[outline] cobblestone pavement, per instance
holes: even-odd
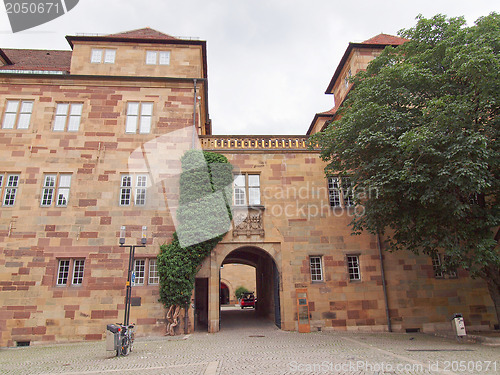
[[[315,332],[310,334],[302,334],[278,330],[272,323],[256,321],[253,310],[235,311],[223,311],[221,332],[214,334],[199,333],[171,338],[165,337],[137,338],[133,351],[128,357],[115,357],[105,349],[105,342],[91,342],[4,349],[0,349],[0,375],[51,374],[78,375],[85,374],[123,374],[127,375],[186,374],[222,375],[245,374],[473,374],[500,374],[500,347],[461,343],[453,340],[420,334]]]

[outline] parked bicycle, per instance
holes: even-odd
[[[126,356],[132,351],[135,334],[134,330],[135,324],[124,325],[116,323],[118,324],[107,324],[107,330],[114,334],[112,336],[108,336],[107,343],[107,349],[112,351],[116,351],[116,356]]]

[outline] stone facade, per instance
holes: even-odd
[[[175,39],[147,28],[139,31],[102,37],[69,37],[71,58],[43,64],[48,54],[27,50],[0,50],[0,111],[1,205],[0,214],[0,346],[14,346],[21,341],[35,343],[103,339],[106,324],[122,320],[130,248],[117,245],[121,226],[126,226],[126,245],[138,244],[143,226],[147,226],[147,247],[136,249],[137,268],[130,319],[138,324],[138,335],[163,334],[165,312],[158,300],[154,263],[160,245],[169,241],[175,229],[174,215],[178,193],[178,175],[183,151],[199,144],[207,150],[223,153],[246,180],[244,202],[235,205],[233,227],[199,269],[193,300],[195,309],[189,309],[188,324],[181,331],[207,326],[209,332],[218,332],[221,266],[237,263],[253,267],[258,314],[273,320],[284,330],[297,330],[297,289],[307,289],[310,329],[387,330],[387,306],[393,330],[418,329],[426,331],[448,328],[451,313],[463,312],[467,325],[482,329],[496,324],[493,305],[482,280],[472,280],[460,269],[457,278],[435,278],[431,259],[405,254],[380,253],[377,238],[368,234],[353,237],[348,223],[355,207],[331,207],[329,185],[317,150],[307,148],[307,136],[212,136],[207,99],[205,42]],[[384,45],[396,43],[391,39],[350,45],[327,91],[335,95],[335,103],[340,103],[349,87],[341,85],[345,75],[363,69]],[[61,104],[82,104],[78,129],[54,131]],[[148,52],[168,52],[169,64],[146,64]],[[319,131],[335,114],[335,109],[316,118],[308,133]],[[33,103],[28,126],[19,125],[22,101]],[[103,50],[101,62],[92,63],[93,49]],[[106,50],[114,50],[114,62],[106,62]],[[19,176],[16,187],[8,186],[10,176]],[[143,102],[152,104],[152,112],[142,111]],[[71,179],[67,196],[59,192],[69,187],[60,183]],[[13,205],[4,203],[16,188]],[[142,121],[131,131],[130,124],[140,117]],[[16,117],[12,129],[6,119],[10,116]],[[382,276],[382,261],[385,269],[386,294]],[[139,103],[134,114],[128,103]],[[16,112],[11,108],[16,100],[20,103]],[[52,175],[55,186],[46,185]],[[247,201],[253,187],[252,202]]]
[[[80,42],[75,36],[70,74],[9,74],[4,72],[0,77],[0,113],[4,119],[8,100],[32,100],[33,106],[28,129],[0,129],[1,159],[0,175],[6,178],[13,174],[19,175],[19,183],[14,206],[3,205],[0,210],[1,285],[0,346],[11,346],[22,341],[38,342],[95,339],[103,338],[105,324],[122,320],[129,253],[129,249],[117,247],[120,228],[123,224],[127,229],[126,243],[132,245],[140,238],[142,226],[148,226],[148,246],[136,250],[136,259],[144,259],[146,275],[144,285],[133,287],[133,297],[141,297],[140,306],[134,306],[131,319],[138,324],[138,334],[148,334],[163,328],[164,310],[158,302],[158,286],[148,281],[149,261],[157,256],[159,245],[169,241],[175,228],[167,205],[178,195],[175,185],[154,184],[159,176],[154,176],[138,155],[176,154],[164,162],[162,171],[165,175],[178,173],[180,166],[175,145],[190,144],[192,138],[194,85],[193,78],[197,78],[198,105],[195,119],[198,132],[203,134],[209,121],[204,106],[206,99],[203,50],[205,42],[185,42],[179,45],[160,38],[154,44],[171,50],[170,72],[156,77],[146,68],[143,54],[153,46],[137,38],[126,43],[110,39],[105,42],[96,37],[96,46],[114,48],[116,52],[116,62],[103,71],[104,64],[91,64],[88,41]],[[46,175],[59,177],[64,174],[72,177],[66,206],[58,207],[56,201],[45,207],[42,203]],[[128,102],[152,103],[151,130],[144,134],[126,132]],[[82,113],[78,131],[53,131],[58,103],[82,103]],[[140,206],[135,204],[133,190],[130,204],[121,204],[122,176],[131,173],[134,191],[136,173],[148,175],[146,202]],[[69,260],[69,280],[63,285],[58,285],[60,260]],[[83,281],[73,285],[74,260],[84,260]],[[122,52],[126,59],[123,63],[128,71],[114,69],[121,61]],[[128,48],[134,46],[138,56],[130,54]],[[2,195],[6,188],[4,179]]]

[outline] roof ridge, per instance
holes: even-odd
[[[408,40],[408,39],[393,35],[384,33],[381,33],[377,35],[362,42],[361,44],[378,44],[397,45],[402,44],[410,40]]]
[[[170,40],[175,39],[179,39],[172,36],[151,28],[150,26],[142,28],[110,34],[106,35],[106,37],[115,38],[137,38],[144,39],[142,38],[151,39],[168,39]]]
[[[49,49],[40,49],[22,48],[2,48],[4,47],[0,48],[5,51],[5,50],[18,51],[48,51],[59,52],[72,53],[72,51],[70,50]]]

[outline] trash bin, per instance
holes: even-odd
[[[454,331],[458,337],[466,336],[466,331],[464,321],[462,314],[458,313],[457,313],[453,315],[452,322],[452,326]]]
[[[114,324],[108,324],[107,327],[107,331],[109,331],[106,335],[106,350],[109,351],[114,351],[118,353],[119,352],[120,344],[120,334],[121,328],[118,326]]]

